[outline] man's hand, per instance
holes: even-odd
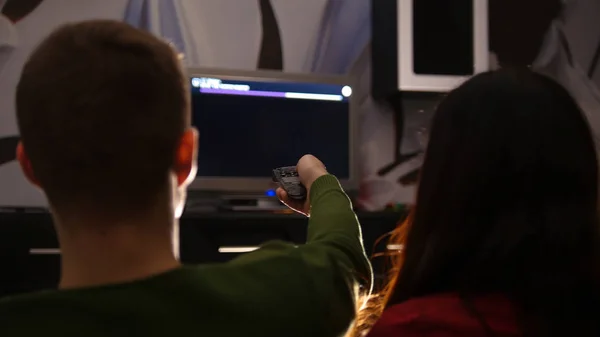
[[[277,189],[277,196],[283,203],[293,210],[300,213],[309,216],[310,204],[309,197],[312,184],[320,177],[328,174],[324,164],[317,158],[311,155],[304,155],[298,162],[296,167],[300,180],[307,190],[307,197],[305,201],[300,201],[289,198],[286,192],[281,187]]]

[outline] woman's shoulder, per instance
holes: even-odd
[[[503,295],[490,295],[478,296],[466,301],[455,293],[445,293],[416,298],[388,307],[370,333],[369,337],[382,337],[399,335],[406,336],[427,336],[431,334],[438,336],[462,336],[466,337],[479,336],[485,331],[482,322],[488,325],[490,329],[500,336],[518,336],[518,332],[515,311],[511,302]]]

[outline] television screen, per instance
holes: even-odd
[[[294,165],[303,154],[313,154],[323,161],[331,173],[342,179],[348,179],[351,173],[350,130],[350,109],[349,98],[353,92],[349,85],[284,81],[215,77],[191,77],[193,124],[199,131],[198,177],[247,178],[269,178],[273,168]]]

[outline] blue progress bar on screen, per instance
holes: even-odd
[[[336,101],[342,101],[344,97],[342,95],[324,94],[308,93],[286,92],[264,91],[256,91],[250,90],[246,91],[242,90],[213,89],[209,88],[199,88],[200,93],[207,94],[233,95],[242,96],[272,97],[282,98],[301,99],[313,100]]]

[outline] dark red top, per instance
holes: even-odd
[[[466,309],[458,295],[450,293],[417,298],[389,307],[367,336],[374,337],[488,337],[486,330],[479,320]],[[477,311],[497,337],[512,337],[520,336],[514,308],[508,299],[500,295],[490,295],[475,298],[472,302]]]

